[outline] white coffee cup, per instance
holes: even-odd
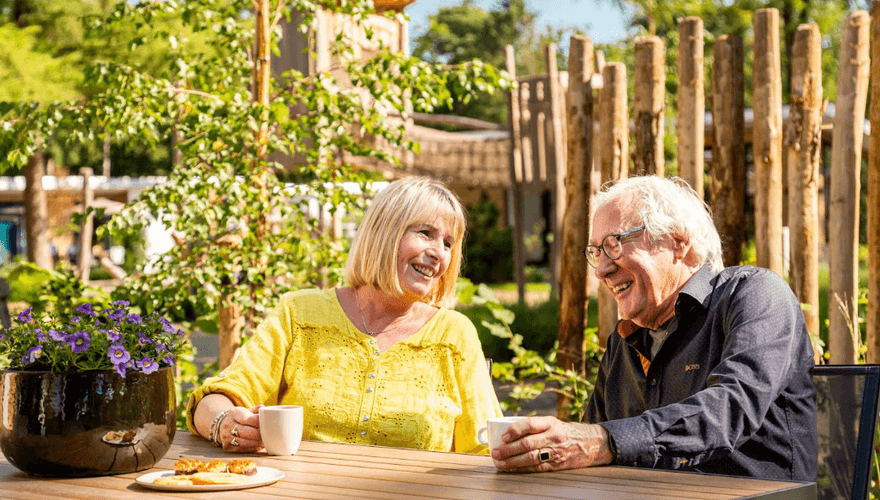
[[[261,439],[267,452],[271,455],[291,455],[297,452],[302,438],[303,426],[303,407],[298,405],[262,406],[259,411]]]
[[[487,419],[487,426],[478,430],[477,438],[481,444],[489,445],[490,451],[503,443],[502,436],[509,426],[516,422],[524,420],[528,418],[523,416],[511,416],[507,417],[495,417]]]

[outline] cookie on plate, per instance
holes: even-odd
[[[196,473],[198,469],[202,464],[201,460],[193,459],[181,459],[176,462],[174,466],[175,471],[175,475],[190,475]]]
[[[224,460],[216,459],[208,462],[204,462],[198,467],[197,472],[205,472],[224,473],[228,472],[228,468],[227,464]]]
[[[229,472],[249,476],[254,476],[257,472],[256,464],[253,460],[245,459],[234,459],[229,461],[228,468]]]
[[[210,472],[199,472],[191,476],[190,477],[193,485],[215,485],[238,484],[248,483],[252,480],[249,477],[237,474]]]
[[[161,476],[152,481],[156,484],[169,485],[192,485],[193,483],[190,475],[168,475],[166,476]]]

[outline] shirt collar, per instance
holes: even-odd
[[[708,308],[714,286],[715,279],[717,275],[710,269],[708,265],[703,265],[685,284],[681,290],[679,296],[680,299],[682,294],[690,297],[696,302],[700,304],[704,309]]]
[[[718,275],[712,271],[708,265],[704,265],[687,281],[679,293],[679,300],[683,294],[690,297],[704,308],[708,308],[715,278]],[[621,337],[626,338],[641,328],[631,320],[624,319],[619,322],[617,332]]]

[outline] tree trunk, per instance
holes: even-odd
[[[782,106],[779,39],[779,13],[777,9],[768,8],[756,11],[754,15],[755,52],[753,96],[754,110],[753,143],[754,158],[755,230],[756,262],[758,266],[768,268],[784,276],[782,228]]]
[[[252,174],[252,180],[260,191],[258,203],[263,206],[268,206],[267,172],[264,162],[267,155],[269,115],[268,115],[271,62],[269,53],[271,32],[270,25],[270,6],[268,0],[259,0],[255,3],[256,9],[256,58],[254,70],[254,101],[264,106],[256,136],[257,156]],[[237,287],[233,282],[219,299],[219,331],[218,341],[222,369],[224,360],[229,363],[235,358],[241,343],[241,332],[244,320],[241,307],[235,300],[235,294],[229,292]],[[270,211],[266,210],[257,222],[254,237],[260,240],[268,234],[268,215]],[[266,269],[266,256],[256,255],[251,258],[248,265],[259,272]],[[255,301],[257,284],[250,283],[250,298]]]
[[[723,261],[725,266],[738,265],[742,258],[742,248],[745,238],[745,215],[746,181],[744,126],[744,80],[743,43],[740,37],[732,35],[721,35],[715,42],[713,55],[714,63],[712,85],[712,131],[711,196],[713,219],[723,241]]]
[[[520,304],[524,303],[525,285],[525,255],[523,235],[523,207],[522,190],[523,174],[520,106],[519,91],[515,89],[508,93],[508,126],[511,140],[510,145],[510,170],[513,219],[513,254],[515,278],[517,286],[517,296]],[[513,45],[506,45],[505,50],[506,69],[512,80],[516,82],[516,73],[514,51]]]
[[[868,282],[868,299],[866,323],[867,331],[867,362],[873,364],[880,363],[880,204],[876,203],[880,196],[880,134],[871,134],[870,139],[867,179],[868,200],[876,200],[867,206]],[[874,57],[872,61],[871,82],[872,95],[870,112],[871,130],[880,130],[880,57],[876,56],[880,53],[880,0],[873,0],[872,40]]]
[[[627,71],[624,63],[613,62],[605,65],[603,72],[603,86],[600,92],[599,108],[600,134],[600,184],[627,178],[628,174],[629,130],[627,91]],[[610,335],[614,333],[619,318],[617,304],[610,291],[601,282],[598,286],[598,334],[601,346],[605,346]]]
[[[818,239],[817,234],[819,228],[818,211],[818,184],[821,149],[821,126],[823,110],[822,95],[821,50],[821,35],[817,25],[801,25],[795,34],[792,60],[790,110],[785,141],[788,162],[790,258],[789,282],[800,303],[809,305],[804,312],[808,332],[813,336],[819,337]],[[819,362],[819,353],[817,349],[815,362]]]
[[[561,281],[557,365],[564,370],[573,370],[581,375],[585,375],[584,354],[584,340],[585,312],[588,300],[586,293],[586,281],[587,265],[583,252],[587,242],[588,226],[587,216],[592,166],[593,98],[591,81],[593,73],[593,41],[586,36],[572,36],[570,40],[567,127],[567,149],[566,204],[562,240],[562,274],[566,278]],[[557,417],[566,421],[568,413],[565,409],[569,402],[567,397],[560,393],[557,400]]]
[[[663,176],[665,171],[664,152],[664,141],[665,54],[662,40],[655,36],[637,38],[635,42],[634,101],[633,106],[635,126],[634,135],[634,175],[656,175]]]
[[[89,283],[89,278],[92,260],[92,242],[93,222],[94,216],[87,211],[92,207],[94,200],[94,191],[91,187],[91,178],[93,173],[92,168],[80,168],[80,172],[83,182],[83,197],[82,204],[84,217],[83,218],[80,233],[77,263],[78,273],[79,278],[85,283]]]
[[[42,182],[45,166],[41,142],[38,138],[36,145],[36,151],[29,159],[25,169],[25,194],[24,199],[27,254],[30,261],[41,268],[48,269],[54,268],[50,252],[48,234],[48,216],[47,199]]]
[[[864,10],[848,13],[844,26],[839,59],[838,86],[834,123],[831,186],[829,252],[830,287],[829,292],[829,350],[831,364],[855,363],[858,359],[857,346],[859,329],[857,320],[859,208],[861,154],[870,65],[869,58],[869,15]]]
[[[704,137],[705,115],[704,76],[703,67],[704,59],[703,22],[699,17],[687,17],[679,20],[679,39],[678,75],[679,79],[677,132],[678,146],[678,168],[679,176],[686,181],[696,192],[700,199],[704,198],[703,178],[704,166]]]

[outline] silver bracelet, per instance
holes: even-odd
[[[217,415],[213,420],[209,434],[209,439],[215,444],[222,447],[222,442],[220,442],[220,428],[223,420],[226,416],[229,410],[225,410]]]

